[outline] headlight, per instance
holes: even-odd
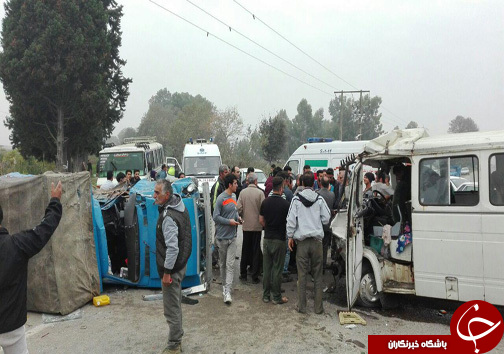
[[[192,183],[188,185],[187,188],[187,192],[191,194],[192,193],[196,190],[197,187],[196,186],[194,183]]]

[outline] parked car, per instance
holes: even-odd
[[[478,191],[478,182],[466,182],[464,183],[463,183],[458,187],[457,192],[466,191]]]
[[[257,175],[258,183],[258,187],[264,190],[265,186],[265,183],[267,179],[267,177],[264,172],[260,169],[255,169],[254,173]],[[242,183],[245,179],[247,171],[247,168],[241,168],[240,171],[241,171],[242,181]]]
[[[470,173],[470,171],[468,167],[462,167],[460,171],[461,175],[466,175]]]
[[[466,179],[461,177],[451,176],[450,177],[450,182],[454,191],[458,190],[459,187],[463,184],[467,182],[470,182]]]

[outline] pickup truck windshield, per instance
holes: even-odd
[[[218,175],[218,171],[221,161],[219,156],[207,156],[203,157],[185,157],[184,166],[186,175],[196,176],[201,175],[211,175],[215,176]]]
[[[125,173],[126,170],[131,170],[132,172],[136,169],[140,170],[140,175],[144,176],[144,157],[142,152],[119,152],[115,153],[104,153],[99,155],[99,177],[107,177],[107,171],[114,171],[114,177],[120,172]]]

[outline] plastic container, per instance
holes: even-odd
[[[370,247],[374,249],[378,254],[380,254],[383,244],[383,239],[380,237],[375,237],[377,236],[370,235]]]
[[[99,296],[93,297],[93,303],[96,307],[108,305],[110,304],[110,300],[109,296],[105,295],[103,295]]]

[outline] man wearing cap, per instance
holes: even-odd
[[[27,290],[28,260],[42,250],[58,226],[62,215],[62,205],[60,201],[62,193],[62,185],[59,181],[57,185],[51,184],[51,199],[45,211],[45,215],[40,224],[32,229],[10,235],[6,229],[0,225],[0,340],[0,346],[5,353],[28,353],[24,325],[27,319]],[[0,206],[0,224],[3,222],[3,212]]]

